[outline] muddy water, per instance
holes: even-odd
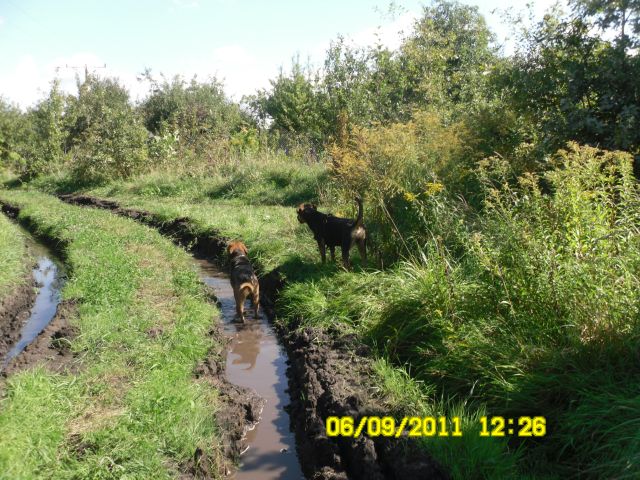
[[[225,335],[231,338],[226,365],[226,374],[229,381],[234,384],[253,389],[266,401],[259,423],[247,435],[248,448],[241,457],[241,465],[235,476],[236,480],[300,479],[304,478],[297,460],[294,435],[289,429],[289,417],[284,408],[289,402],[286,373],[286,355],[277,342],[275,334],[267,319],[261,314],[259,319],[253,318],[253,312],[248,303],[245,307],[246,317],[244,324],[235,320],[235,301],[228,277],[220,272],[213,264],[205,260],[197,259],[202,280],[214,289],[216,296],[220,302]]]
[[[28,245],[31,252],[36,259],[36,265],[33,269],[32,274],[38,288],[38,292],[29,317],[21,331],[21,337],[12,347],[0,365],[0,371],[4,369],[12,359],[21,353],[38,336],[54,317],[61,299],[60,293],[63,282],[60,266],[54,261],[51,252],[43,245],[30,241]]]

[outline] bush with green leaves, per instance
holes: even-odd
[[[188,83],[179,75],[169,81],[163,77],[159,80],[155,79],[150,71],[146,71],[144,77],[151,85],[150,95],[138,106],[145,125],[154,136],[165,138],[170,134],[177,141],[175,145],[182,155],[186,149],[190,155],[204,156],[213,144],[220,143],[227,145],[232,135],[251,126],[251,120],[240,108],[238,104],[227,98],[221,82],[214,78],[199,83],[195,77]]]
[[[127,178],[148,168],[147,159],[147,147],[148,133],[141,120],[130,103],[128,91],[114,79],[104,79],[91,75],[79,86],[79,97],[71,97],[68,113],[69,131],[66,144],[72,149],[72,163],[71,167],[76,178],[83,181],[103,181],[109,179]]]
[[[66,135],[64,114],[67,102],[67,97],[61,93],[58,82],[54,81],[47,96],[25,112],[4,102],[0,102],[0,159],[5,167],[9,168],[19,175],[22,179],[29,180],[43,173],[48,173],[60,167],[65,159],[65,139]]]
[[[24,146],[28,144],[31,130],[27,116],[16,106],[6,101],[0,97],[0,168],[3,169],[18,171],[26,162],[22,154]]]

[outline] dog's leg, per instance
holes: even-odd
[[[361,258],[364,264],[367,260],[366,243],[366,239],[361,239],[357,241],[357,246],[360,253]]]
[[[348,242],[343,242],[341,246],[342,259],[343,265],[345,269],[350,270],[350,267],[349,252],[352,245],[352,241],[350,238]]]
[[[330,253],[331,261],[334,262],[335,262],[335,246],[330,246],[329,249],[330,249]]]
[[[236,309],[237,317],[242,321],[244,321],[244,299],[241,291],[237,289],[234,289],[234,296],[236,305]]]
[[[321,256],[322,262],[323,264],[326,263],[326,245],[324,239],[320,239],[322,240],[318,240],[318,245]]]
[[[259,287],[260,286],[256,285],[252,293],[252,301],[254,309],[255,318],[258,319],[259,317]]]

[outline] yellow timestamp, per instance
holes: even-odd
[[[515,418],[507,418],[500,416],[495,416],[491,417],[481,416],[480,421],[481,428],[479,435],[485,437],[502,437],[506,435],[516,435],[520,437],[540,437],[546,435],[546,418],[542,416],[522,416]]]
[[[364,434],[370,437],[393,437],[398,438],[404,435],[411,437],[463,437],[462,425],[460,417],[410,416],[397,420],[391,416],[364,416],[358,419],[350,416],[331,416],[326,419],[326,433],[330,438],[339,436],[357,438]],[[483,437],[499,437],[507,435],[516,435],[521,437],[544,436],[546,432],[546,418],[539,416],[532,417],[524,416],[516,418],[508,418],[496,416],[492,417],[482,416],[480,420],[480,429],[473,428],[473,431]]]

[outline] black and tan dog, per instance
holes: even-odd
[[[362,260],[366,262],[366,231],[363,224],[363,206],[361,198],[355,198],[358,205],[358,215],[355,220],[337,217],[332,215],[319,212],[314,204],[305,203],[300,205],[297,210],[297,218],[300,223],[306,223],[312,231],[315,239],[317,241],[323,263],[326,263],[326,247],[330,248],[331,259],[335,261],[335,247],[340,246],[342,254],[342,260],[345,268],[350,269],[349,253],[354,244],[358,247]]]
[[[230,271],[230,281],[233,289],[236,305],[236,311],[240,320],[244,321],[244,302],[250,295],[254,309],[255,317],[258,318],[259,312],[259,283],[248,257],[248,251],[243,242],[235,241],[228,244],[227,251],[230,257],[231,270]]]

